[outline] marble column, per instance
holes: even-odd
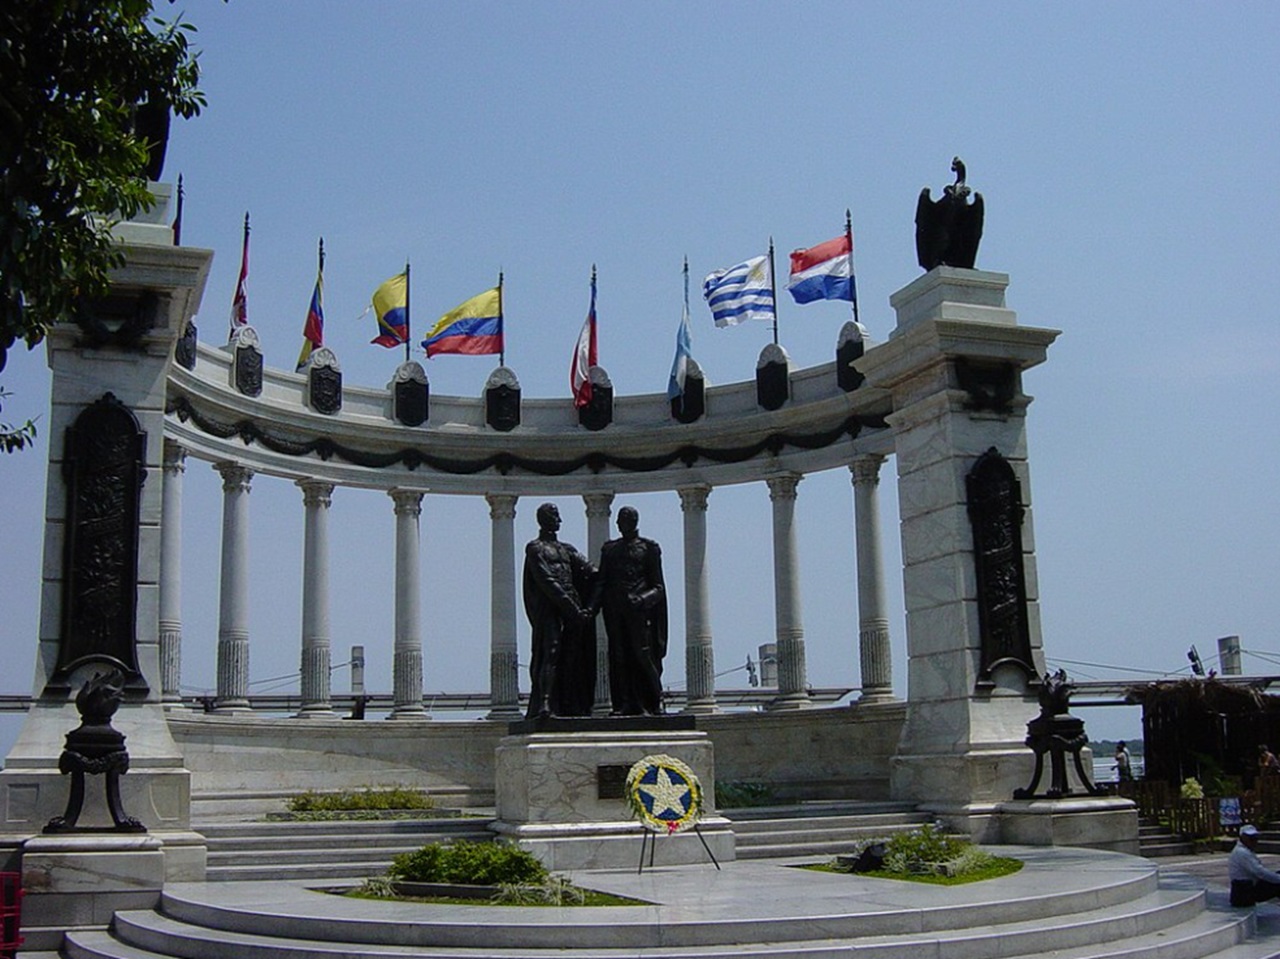
[[[583,493],[587,521],[588,539],[586,554],[593,566],[599,567],[602,546],[610,537],[609,523],[615,494],[608,492]],[[611,702],[608,669],[608,654],[607,637],[601,617],[597,617],[596,629],[597,641],[597,671],[593,715],[608,715],[611,709]]]
[[[182,626],[181,605],[182,492],[186,452],[178,443],[165,439],[163,454],[163,480],[159,586],[159,650],[162,693],[161,697],[166,709],[176,708],[180,703]]]
[[[771,710],[804,708],[811,705],[808,690],[806,659],[800,601],[796,537],[794,525],[796,490],[803,475],[796,473],[786,473],[768,478],[773,517],[773,547],[775,594],[775,613],[779,695],[770,706]]]
[[[486,718],[493,720],[512,720],[520,718],[517,634],[517,599],[514,522],[518,497],[514,495],[490,493],[486,495],[491,517],[491,605],[490,710]]]
[[[710,485],[678,488],[683,515],[686,666],[687,692],[686,711],[692,713],[717,713],[713,643],[709,617],[708,582],[706,559],[706,516]]]
[[[888,621],[885,609],[883,564],[878,493],[880,470],[885,458],[875,454],[857,457],[850,465],[854,494],[856,563],[859,618],[859,647],[861,690],[860,702],[868,703],[893,701],[891,648]]]
[[[295,483],[302,489],[305,514],[302,597],[301,674],[301,717],[333,715],[330,698],[331,633],[330,628],[328,516],[334,484],[312,479],[302,479]]]
[[[223,461],[214,466],[222,477],[224,494],[221,557],[219,624],[217,658],[217,689],[214,711],[240,711],[248,709],[249,664],[248,593],[249,572],[248,557],[249,512],[247,505],[253,471],[233,462]]]
[[[390,718],[420,718],[426,713],[423,704],[423,658],[421,628],[419,522],[424,491],[398,488],[388,491],[395,504],[396,530],[395,596],[395,624],[393,674],[393,708]]]

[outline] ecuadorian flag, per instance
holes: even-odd
[[[472,355],[497,354],[503,351],[503,319],[500,287],[495,287],[469,299],[457,307],[441,316],[422,343],[428,357],[444,353]]]
[[[372,304],[377,317],[379,333],[371,342],[391,349],[404,343],[408,340],[408,279],[406,273],[400,273],[381,284],[372,295]]]

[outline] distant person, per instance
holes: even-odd
[[[1116,765],[1117,781],[1120,783],[1133,782],[1131,758],[1125,741],[1118,741],[1114,758]]]
[[[1266,868],[1261,862],[1255,851],[1259,841],[1259,832],[1253,824],[1241,826],[1237,843],[1231,851],[1228,860],[1228,872],[1230,883],[1230,904],[1236,907],[1248,907],[1262,901],[1280,896],[1280,874]]]
[[[1269,776],[1280,772],[1280,760],[1271,752],[1266,744],[1260,744],[1258,747],[1258,766],[1260,775]]]

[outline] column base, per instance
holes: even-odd
[[[293,718],[298,718],[302,719],[311,718],[329,719],[336,718],[338,714],[333,710],[331,704],[321,704],[317,705],[307,705],[302,707],[299,712],[295,713]]]
[[[708,715],[719,714],[721,710],[715,698],[708,700],[688,702],[681,712],[685,714],[702,715]]]
[[[414,719],[413,720],[431,719],[430,715],[424,707],[395,707],[392,712],[388,715],[388,720]]]
[[[766,706],[766,711],[777,711],[807,709],[812,707],[812,703],[807,693],[792,693],[778,696]]]

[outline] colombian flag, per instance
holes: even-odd
[[[408,281],[407,272],[392,277],[379,286],[372,296],[372,304],[377,317],[379,333],[371,342],[391,349],[408,341]]]
[[[428,357],[446,353],[470,355],[496,354],[503,352],[503,325],[501,287],[495,287],[469,299],[457,307],[441,316],[422,343]]]

